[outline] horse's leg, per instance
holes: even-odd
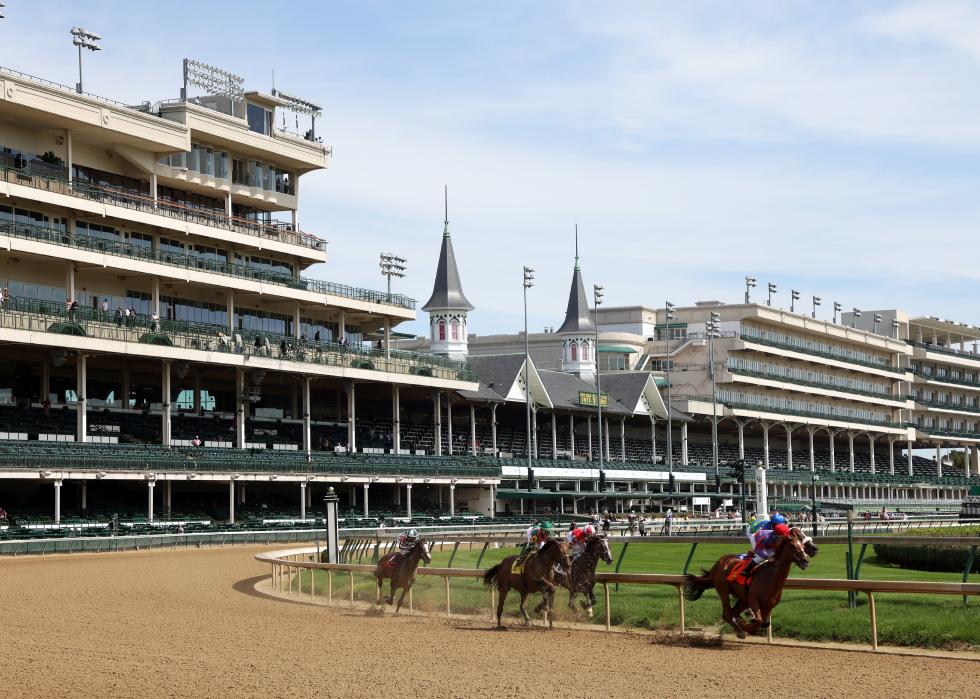
[[[577,614],[577,610],[575,609],[574,602],[575,598],[579,593],[573,589],[572,589],[569,594],[568,607],[573,613]]]
[[[411,585],[406,585],[402,587],[401,594],[398,601],[395,612],[397,615],[408,591]]]
[[[526,608],[526,602],[530,592],[523,590],[519,592],[521,596],[520,605],[520,611],[524,620],[525,626],[531,626],[531,620]]]
[[[594,589],[590,588],[585,596],[586,598],[583,602],[584,607],[589,618],[593,618],[593,606],[597,603],[597,599],[594,593]]]
[[[724,621],[731,625],[740,639],[745,638],[746,632],[739,620],[733,615],[732,606],[730,602],[730,592],[727,584],[715,586],[722,604],[722,616]]]
[[[376,606],[380,606],[381,604],[382,585],[383,585],[381,577],[375,574],[376,582]]]
[[[395,575],[391,579],[390,589],[390,593],[386,603],[390,605],[394,603],[394,594],[396,587]]]
[[[505,602],[510,586],[508,581],[504,580],[501,576],[503,574],[498,574],[497,582],[498,592],[498,599],[496,612],[497,622],[497,629],[502,630],[506,630],[501,621]]]

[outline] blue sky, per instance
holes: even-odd
[[[521,265],[537,268],[529,313],[532,330],[561,323],[572,264],[574,223],[579,223],[585,282],[604,284],[608,305],[741,299],[744,274],[781,285],[777,303],[788,306],[790,288],[823,296],[826,316],[832,300],[865,309],[893,307],[980,324],[976,299],[980,176],[976,166],[980,142],[980,5],[954,2],[420,3],[86,2],[8,0],[0,30],[0,64],[73,85],[77,64],[67,29],[76,23],[103,34],[103,52],[86,56],[86,90],[129,102],[177,97],[182,57],[193,57],[242,74],[248,89],[280,88],[325,105],[318,130],[335,150],[331,168],[301,181],[301,226],[329,240],[330,260],[310,275],[380,289],[377,254],[389,250],[409,258],[409,276],[395,286],[423,303],[429,294],[442,226],[442,185],[449,184],[451,229],[466,293],[476,308],[469,327],[479,334],[516,330],[521,322]],[[423,331],[419,322],[401,329]]]

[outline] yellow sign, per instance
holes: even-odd
[[[597,394],[593,392],[580,391],[578,401],[580,405],[587,406],[597,406]],[[608,396],[605,394],[601,394],[601,407],[608,407]]]

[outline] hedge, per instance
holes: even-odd
[[[970,550],[970,546],[940,545],[923,545],[919,546],[887,544],[873,544],[875,555],[881,562],[899,565],[900,567],[918,570],[946,572],[962,572],[965,568]],[[952,539],[959,537],[980,537],[980,528],[974,527],[952,528],[916,530],[907,534],[911,536],[922,536],[931,537],[940,536]],[[971,572],[980,573],[980,552],[974,558]]]

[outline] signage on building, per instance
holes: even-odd
[[[578,403],[583,406],[591,406],[593,407],[597,405],[597,393],[593,392],[581,391],[579,393]],[[601,407],[607,407],[608,403],[608,394],[601,394]]]

